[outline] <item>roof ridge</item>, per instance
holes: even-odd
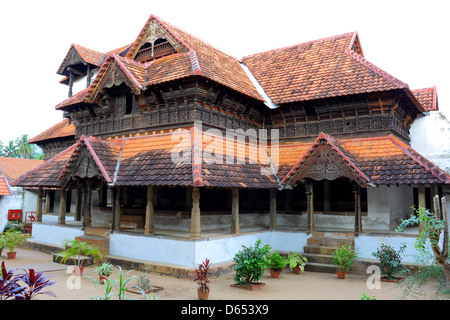
[[[277,48],[267,50],[244,56],[239,60],[243,61],[243,59],[249,58],[258,55],[277,51],[281,50],[290,49],[299,46],[306,45],[312,43],[320,42],[324,41],[333,40],[355,34],[355,31],[351,32],[350,32],[332,36],[322,38],[318,39],[295,44]]]
[[[390,82],[397,86],[401,89],[409,88],[408,84],[407,84],[380,68],[375,65],[369,61],[364,57],[360,55],[348,47],[345,51],[345,53],[360,63],[385,79]]]

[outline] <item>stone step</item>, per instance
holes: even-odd
[[[315,272],[328,273],[334,273],[336,272],[336,268],[334,265],[330,264],[319,263],[313,262],[307,262],[305,265],[305,271]]]
[[[342,232],[335,231],[337,232],[331,231],[313,231],[312,234],[315,237],[326,237],[338,239],[353,239],[354,237],[354,232]]]
[[[318,245],[328,247],[341,247],[342,245],[349,244],[353,247],[354,247],[354,239],[346,238],[338,238],[320,237],[314,236],[307,239],[307,244],[310,245]]]
[[[328,255],[332,255],[332,251],[333,252],[340,247],[330,247],[318,245],[307,245],[305,246],[304,247],[304,253],[319,254]]]
[[[323,254],[319,254],[303,253],[302,255],[307,259],[308,263],[315,263],[330,264],[334,265],[332,260],[332,256],[331,255]]]

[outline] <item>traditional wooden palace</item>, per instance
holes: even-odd
[[[194,265],[206,255],[217,262],[229,260],[250,235],[264,237],[274,248],[301,251],[301,241],[316,230],[345,230],[359,236],[373,232],[391,230],[412,213],[411,206],[417,204],[430,207],[430,196],[444,193],[450,181],[447,174],[410,147],[409,131],[417,115],[437,106],[437,98],[432,89],[411,90],[408,85],[366,60],[357,32],[352,32],[255,54],[237,60],[190,34],[152,15],[135,40],[129,45],[104,53],[73,44],[58,69],[62,84],[68,86],[69,98],[55,107],[64,115],[64,120],[29,141],[44,149],[46,162],[16,180],[15,185],[39,190],[35,239],[44,242],[53,242],[59,229],[66,236],[79,236],[85,230],[104,227],[110,238],[110,254],[176,264]],[[51,232],[43,219],[43,212],[60,212]],[[69,214],[74,217],[74,222],[65,221]]]

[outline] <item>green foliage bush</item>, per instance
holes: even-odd
[[[391,246],[385,244],[381,244],[381,247],[377,251],[372,253],[373,256],[377,258],[380,262],[380,268],[381,274],[386,275],[389,280],[393,279],[395,273],[402,270],[401,258],[400,254],[406,249],[406,245],[402,245],[398,251],[394,250]]]
[[[234,279],[235,283],[239,285],[249,285],[259,281],[263,275],[265,269],[268,265],[268,255],[271,249],[269,245],[261,246],[261,240],[258,239],[254,246],[246,247],[242,245],[243,249],[237,253],[233,259],[236,265],[233,268],[235,272]]]

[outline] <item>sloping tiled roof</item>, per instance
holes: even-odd
[[[78,143],[34,169],[14,181],[14,185],[27,187],[55,187],[59,185],[67,169],[81,147],[87,147],[107,182],[121,186],[140,186],[155,185],[233,188],[280,188],[279,181],[287,182],[289,171],[295,171],[314,149],[317,140],[324,139],[355,172],[370,185],[411,184],[422,184],[431,183],[446,184],[450,183],[450,176],[393,135],[382,137],[347,139],[340,140],[322,133],[315,142],[281,145],[279,149],[279,169],[277,176],[273,175],[272,166],[277,160],[266,158],[259,153],[252,153],[252,145],[241,141],[205,135],[201,141],[192,127],[189,131],[185,130],[114,140],[104,140],[97,138],[83,136]]]
[[[12,195],[11,189],[8,182],[7,178],[3,176],[0,176],[0,196],[11,195]]]
[[[337,154],[342,161],[334,161],[333,158],[325,160],[326,162],[333,161],[334,165],[340,166],[353,180],[358,181],[359,184],[363,186],[369,185],[374,187],[369,177],[365,174],[353,155],[349,152],[347,150],[339,140],[325,133],[320,133],[316,139],[289,171],[280,183],[284,184],[288,184],[292,185],[291,180],[295,178],[295,182],[303,177],[298,177],[298,175],[306,172],[310,166],[314,163],[317,158],[310,163],[306,163],[308,159],[313,157],[315,151],[324,145],[329,146],[328,149],[333,153]],[[325,145],[321,143],[325,141]]]
[[[11,186],[17,186],[33,188],[35,187],[54,188],[59,187],[59,181],[58,179],[63,169],[74,150],[77,144],[74,144],[57,155],[47,161],[27,172],[13,181]]]
[[[51,139],[68,137],[75,136],[76,128],[75,130],[75,125],[73,123],[69,122],[69,119],[65,119],[48,129],[36,136],[28,140],[28,143],[36,143],[42,141]]]
[[[346,150],[346,154],[350,154],[362,172],[376,185],[403,184],[450,183],[450,176],[417,152],[404,142],[392,135],[382,137],[346,139],[339,140],[333,137],[334,141],[340,141],[341,146]],[[305,155],[311,147],[313,143],[300,143],[280,146],[280,169],[278,173],[281,180],[285,180],[289,171],[295,164],[300,159]]]
[[[287,47],[251,55],[242,58],[243,62],[249,69],[270,98],[275,104],[309,100],[355,94],[408,88],[408,85],[385,72],[368,61],[361,55],[353,50],[357,36],[356,32],[344,34]]]
[[[439,110],[437,98],[436,86],[431,88],[427,88],[419,89],[412,90],[412,92],[422,105],[424,107],[425,111],[435,111]]]
[[[10,182],[22,175],[31,169],[39,165],[40,164],[44,163],[44,160],[28,159],[24,159],[8,157],[0,157],[0,175],[6,176]]]

